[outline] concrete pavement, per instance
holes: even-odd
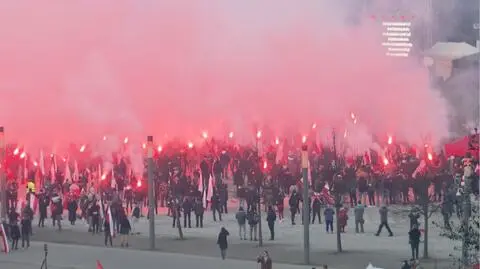
[[[182,254],[152,252],[127,249],[116,249],[74,245],[56,244],[48,243],[49,251],[47,263],[49,269],[89,269],[96,268],[96,260],[100,261],[105,269],[130,269],[134,268],[149,269],[165,269],[184,268],[207,269],[240,269],[257,268],[257,263],[250,261],[243,261],[230,259],[222,260],[219,258],[195,256]],[[43,242],[34,242],[29,250],[22,250],[8,254],[0,254],[0,268],[5,269],[36,269],[40,268],[44,257],[43,246]],[[275,263],[274,269],[301,269],[312,268],[305,266],[299,266]]]
[[[397,268],[401,261],[410,257],[410,249],[408,245],[408,219],[401,216],[397,218],[392,216],[391,227],[395,235],[394,237],[387,237],[386,231],[379,237],[374,236],[378,224],[377,215],[377,208],[368,208],[365,217],[366,225],[364,234],[355,234],[351,215],[347,229],[347,233],[342,234],[342,241],[345,252],[340,254],[336,254],[336,238],[334,234],[327,234],[324,230],[324,225],[315,224],[311,226],[311,246],[312,252],[311,259],[312,263],[318,265],[327,264],[331,267],[339,269],[348,269],[365,265],[371,262],[376,266],[386,268]],[[164,216],[159,216],[156,220],[157,250],[164,252],[192,254],[202,256],[218,257],[218,249],[216,245],[216,238],[220,227],[224,226],[230,231],[229,244],[229,257],[242,260],[253,260],[263,248],[258,248],[257,242],[239,240],[237,227],[233,212],[226,215],[222,222],[212,222],[211,212],[207,212],[204,229],[190,228],[183,229],[186,240],[178,240],[177,230],[171,227],[171,218]],[[303,248],[302,236],[303,226],[298,224],[293,226],[286,220],[276,224],[276,241],[265,240],[264,248],[268,249],[275,261],[292,264],[303,264]],[[70,244],[97,246],[103,246],[103,235],[92,235],[86,232],[87,227],[80,222],[73,226],[66,224],[63,232],[56,232],[51,227],[41,228],[34,228],[33,240]],[[430,234],[430,255],[436,258],[439,264],[448,263],[448,255],[453,252],[453,246],[449,240],[438,236],[438,229],[432,227]],[[148,250],[148,238],[146,238],[148,227],[146,219],[141,219],[136,228],[142,234],[130,237],[132,248],[143,250]],[[268,238],[267,224],[263,221],[264,238]],[[114,239],[114,245],[118,245],[118,239]]]

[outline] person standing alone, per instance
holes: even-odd
[[[222,227],[220,232],[218,236],[217,243],[219,246],[221,253],[222,260],[225,260],[227,252],[228,245],[227,238],[229,236],[229,232],[223,227]]]
[[[389,236],[392,237],[393,235],[393,234],[388,224],[388,208],[384,205],[379,209],[380,219],[380,224],[377,233],[374,235],[379,236],[380,233],[384,225],[389,233]]]

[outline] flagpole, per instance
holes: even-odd
[[[6,220],[7,214],[7,202],[6,181],[4,165],[5,165],[5,144],[4,131],[4,127],[0,125],[0,186],[1,206],[0,215],[2,219],[2,220]]]

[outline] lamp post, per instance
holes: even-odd
[[[259,235],[259,247],[262,247],[263,245],[262,225],[261,208],[261,202],[260,204],[261,198],[261,185],[263,181],[263,178],[259,185],[258,191],[258,195],[259,199],[258,200],[258,204],[257,209],[259,217],[258,229]],[[256,140],[257,161],[258,162],[260,158],[259,153],[259,140],[260,140],[262,136],[262,132],[261,131],[257,131]]]
[[[307,149],[308,149],[307,145],[303,145],[302,148],[302,156],[301,156],[303,184],[303,213],[304,235],[304,262],[306,265],[310,264],[310,253],[309,232],[310,215],[309,208],[310,210],[309,198],[308,169],[308,153]]]
[[[0,215],[1,219],[6,220],[7,214],[7,195],[6,188],[5,165],[5,144],[4,131],[4,127],[0,125],[0,192],[1,202],[0,200],[1,206]]]
[[[154,188],[155,190],[154,181],[154,168],[153,153],[154,149],[153,142],[153,136],[147,136],[147,154],[148,176],[148,196],[149,204],[148,202],[149,208],[148,212],[149,218],[149,245],[151,250],[155,250],[155,204],[154,199],[155,201]]]

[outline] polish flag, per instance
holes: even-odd
[[[113,220],[111,211],[111,207],[109,206],[107,210],[107,214],[109,223],[110,230],[110,234],[113,238],[115,235],[115,233],[113,225]]]
[[[45,163],[43,150],[41,151],[40,152],[40,158],[39,162],[40,170],[42,174],[42,176],[45,175]]]
[[[74,164],[74,174],[73,176],[74,182],[78,182],[79,180],[79,170],[77,161],[75,159]]]
[[[100,261],[98,260],[96,261],[97,265],[96,269],[104,269],[104,268]]]
[[[7,240],[6,231],[3,223],[0,223],[0,225],[1,231],[0,229],[2,239],[3,249],[6,254],[8,254],[10,252],[9,245]]]
[[[71,183],[72,183],[72,174],[70,170],[69,164],[69,160],[68,157],[65,163],[65,178],[66,182]]]

